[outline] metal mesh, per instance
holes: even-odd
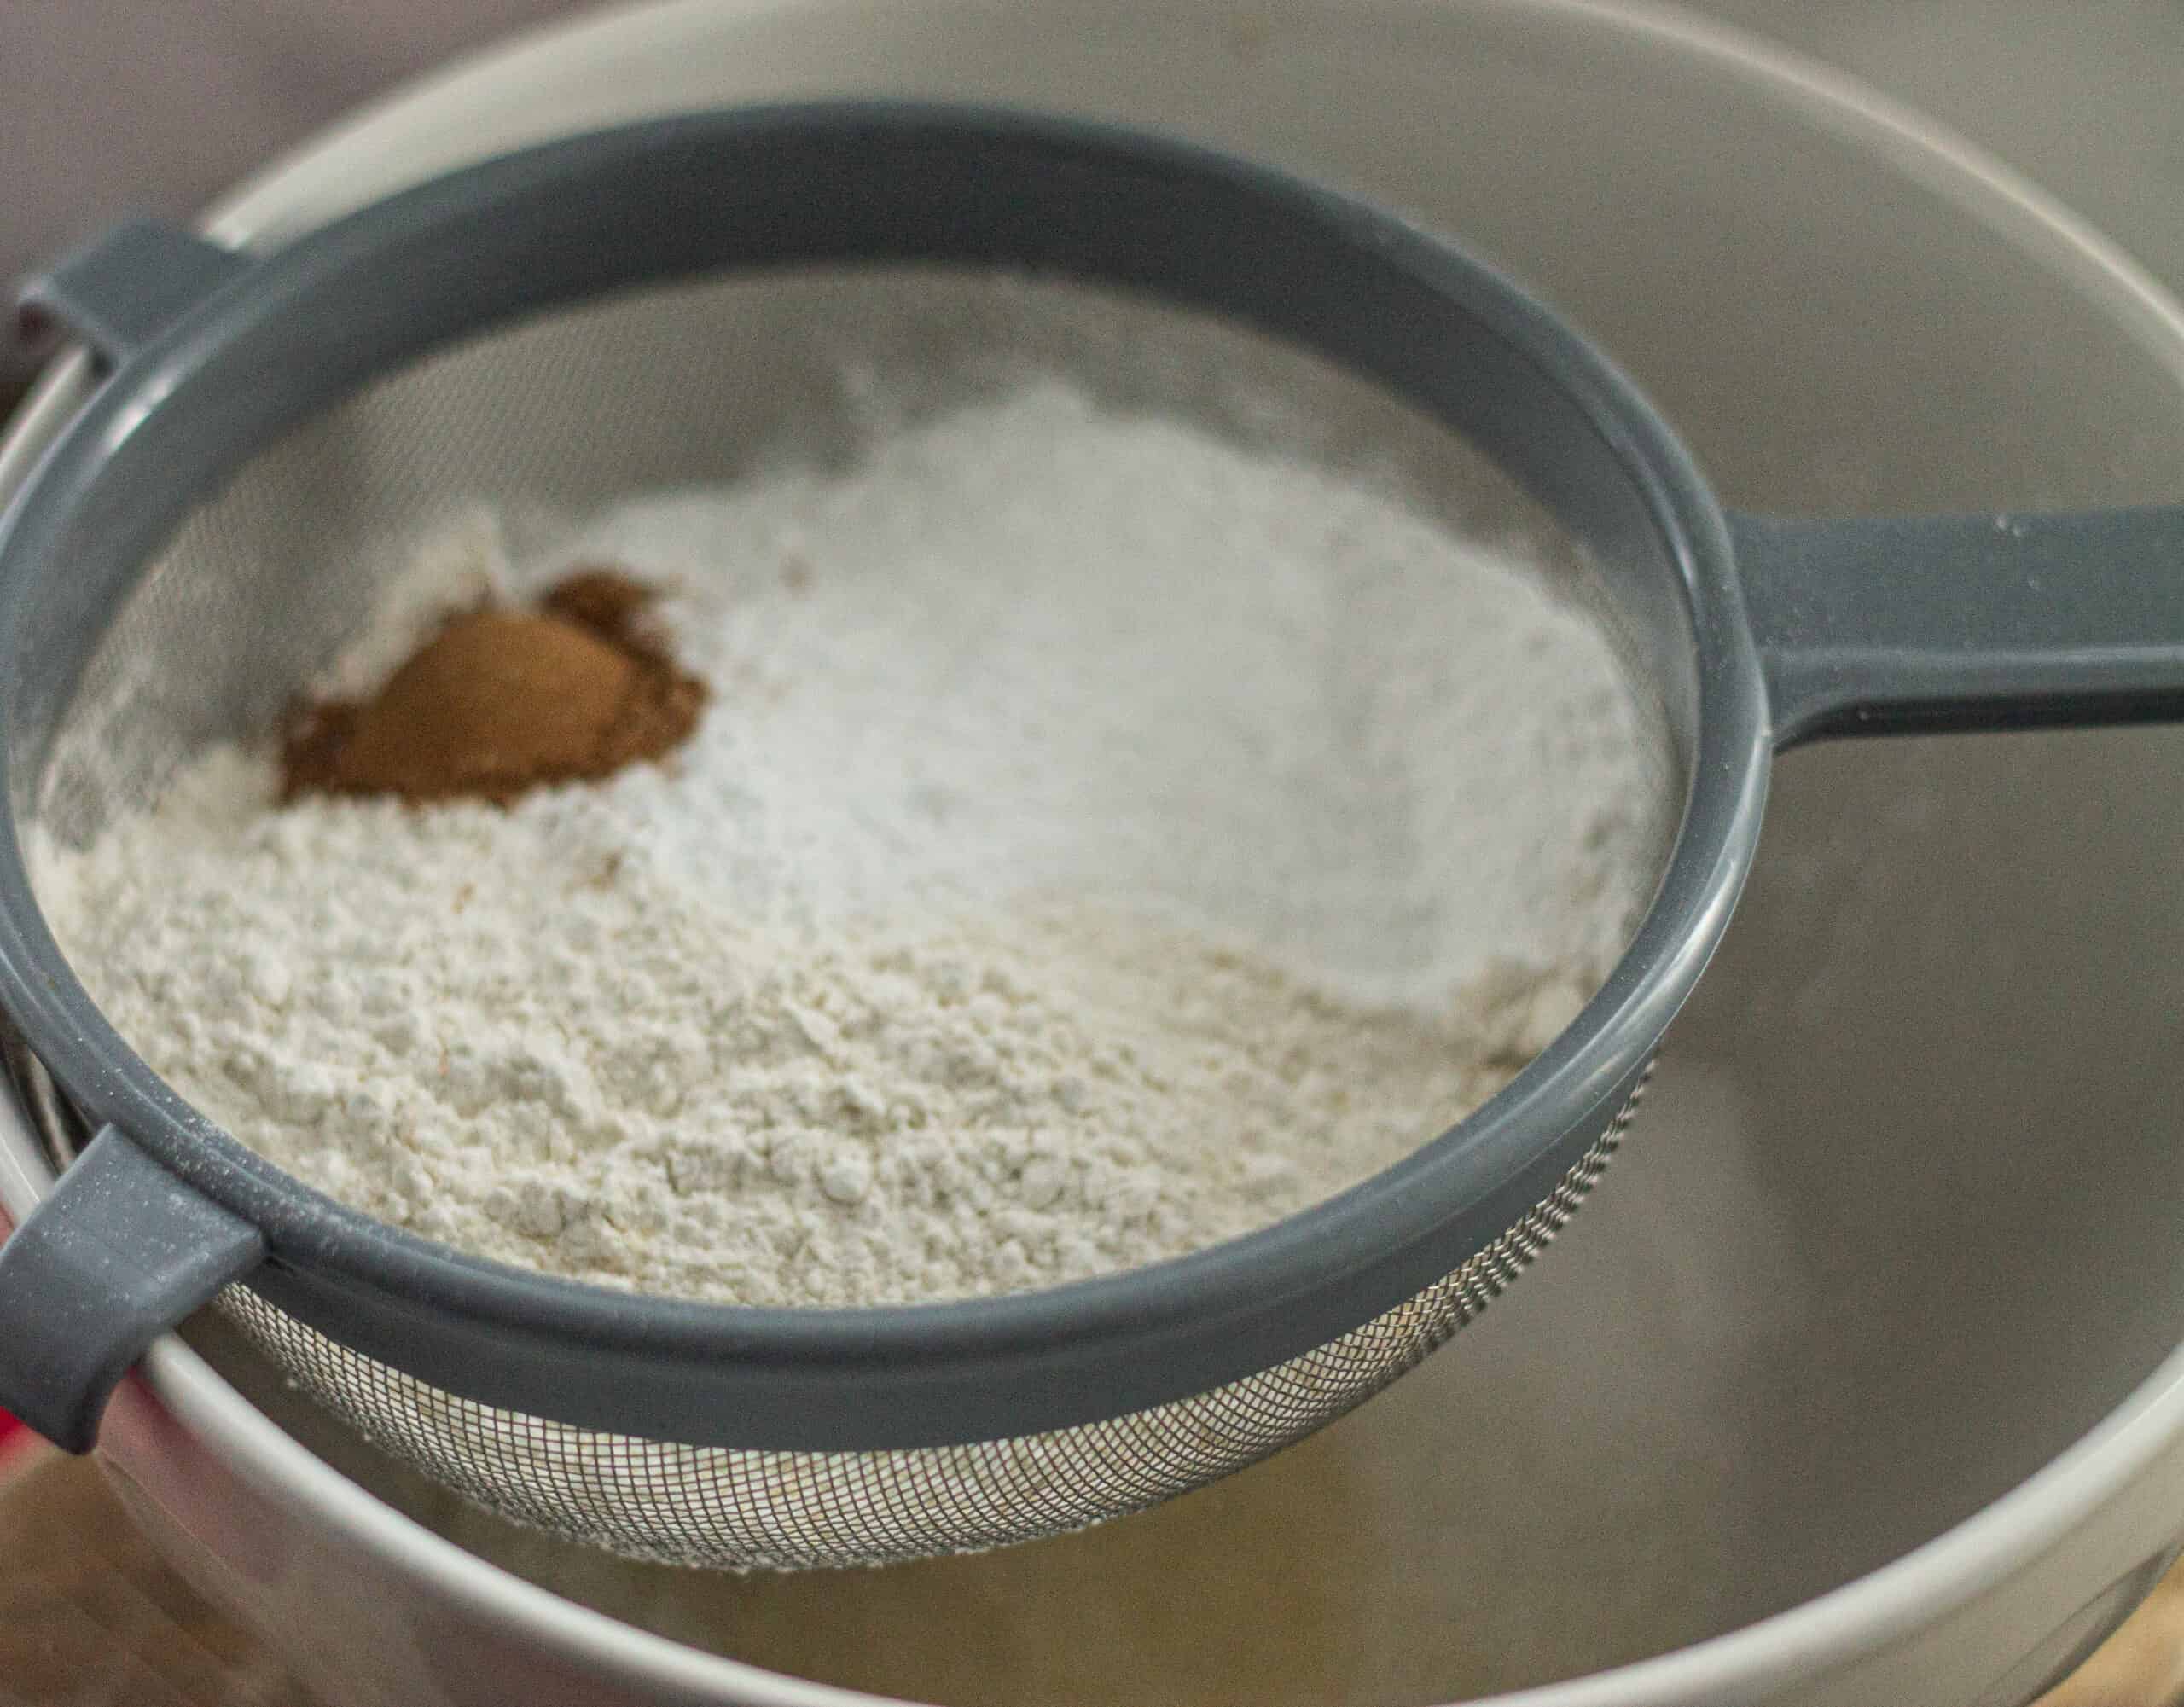
[[[838,466],[882,429],[1006,390],[1029,372],[1062,372],[1100,400],[1188,419],[1234,441],[1299,453],[1399,493],[1414,508],[1478,537],[1519,540],[1543,577],[1595,614],[1623,651],[1633,692],[1650,696],[1654,672],[1635,651],[1620,606],[1542,508],[1473,448],[1382,390],[1306,351],[1209,317],[1086,287],[985,274],[884,269],[744,277],[641,292],[493,333],[392,374],[264,450],[184,524],[109,625],[57,728],[15,725],[14,774],[37,782],[17,811],[67,844],[82,843],[113,813],[147,805],[185,757],[212,741],[253,735],[268,728],[367,618],[380,585],[404,566],[421,535],[456,511],[486,503],[508,521],[515,549],[546,545],[568,523],[634,491],[721,484],[775,461]],[[1664,845],[1682,781],[1664,724],[1653,794]]]
[[[773,456],[831,463],[885,427],[1001,389],[1027,371],[1063,371],[1106,402],[1177,415],[1245,443],[1278,445],[1399,491],[1414,506],[1479,537],[1521,538],[1544,574],[1624,635],[1612,597],[1539,510],[1477,452],[1377,388],[1272,340],[1150,303],[1073,287],[974,275],[863,271],[723,281],[636,293],[489,335],[389,376],[260,453],[183,527],[111,623],[57,728],[17,729],[16,775],[38,777],[17,810],[64,844],[86,840],[113,814],[148,804],[181,761],[209,741],[261,732],[354,631],[422,528],[457,507],[485,502],[537,535],[636,489],[719,483]],[[1280,1367],[1156,1408],[1053,1433],[928,1449],[862,1453],[727,1451],[591,1431],[472,1403],[338,1345],[238,1286],[222,1307],[301,1389],[382,1449],[499,1516],[635,1558],[736,1568],[866,1564],[990,1547],[1071,1530],[1150,1505],[1245,1466],[1341,1415],[1414,1366],[1502,1292],[1572,1213],[1616,1148],[1628,1108],[1555,1190],[1485,1251],[1396,1309]],[[1682,778],[1664,734],[1650,801],[1664,851]]]
[[[1541,1203],[1455,1272],[1352,1332],[1265,1372],[1165,1405],[1061,1431],[938,1448],[863,1452],[760,1451],[693,1447],[578,1428],[462,1399],[334,1343],[238,1284],[222,1294],[218,1307],[309,1396],[385,1451],[496,1516],[633,1559],[695,1567],[786,1570],[876,1565],[988,1548],[1061,1534],[1144,1508],[1246,1467],[1336,1420],[1412,1368],[1499,1297],[1572,1216],[1613,1157],[1644,1092],[1642,1082],[1606,1129]]]

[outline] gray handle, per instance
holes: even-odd
[[[110,1127],[102,1131],[64,1173],[55,1188],[0,1246],[0,1406],[67,1451],[88,1451],[112,1391],[150,1344],[263,1261],[267,1249],[259,1231],[195,1191]]]
[[[1750,623],[1759,647],[1777,747],[1828,735],[2184,720],[2184,505],[2091,512],[1809,521],[1732,515],[1730,526]]]
[[[17,293],[21,331],[26,338],[37,338],[49,325],[61,325],[82,340],[107,367],[117,367],[193,306],[242,275],[250,264],[247,258],[172,227],[150,221],[133,221],[114,228],[24,282]]]

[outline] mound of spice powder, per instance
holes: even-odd
[[[284,794],[392,795],[415,804],[471,798],[506,804],[537,787],[604,778],[631,764],[659,758],[682,743],[695,728],[707,697],[705,684],[677,666],[662,637],[644,621],[653,590],[613,569],[577,571],[548,591],[535,611],[485,607],[452,618],[369,699],[314,705],[293,728],[283,752]]]

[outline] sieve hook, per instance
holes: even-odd
[[[250,270],[247,258],[173,227],[142,218],[121,224],[25,281],[18,293],[19,331],[26,340],[39,340],[53,328],[62,328],[81,340],[106,369],[119,367],[168,329],[185,312]]]
[[[193,1189],[111,1126],[101,1131],[62,1175],[52,1194],[0,1246],[0,1404],[67,1451],[90,1451],[110,1393],[153,1343],[264,1260],[267,1246],[258,1230]]]

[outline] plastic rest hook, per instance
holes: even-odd
[[[152,1343],[264,1261],[267,1248],[260,1231],[198,1193],[111,1127],[98,1135],[0,1249],[0,1407],[71,1453],[90,1451],[111,1392]]]

